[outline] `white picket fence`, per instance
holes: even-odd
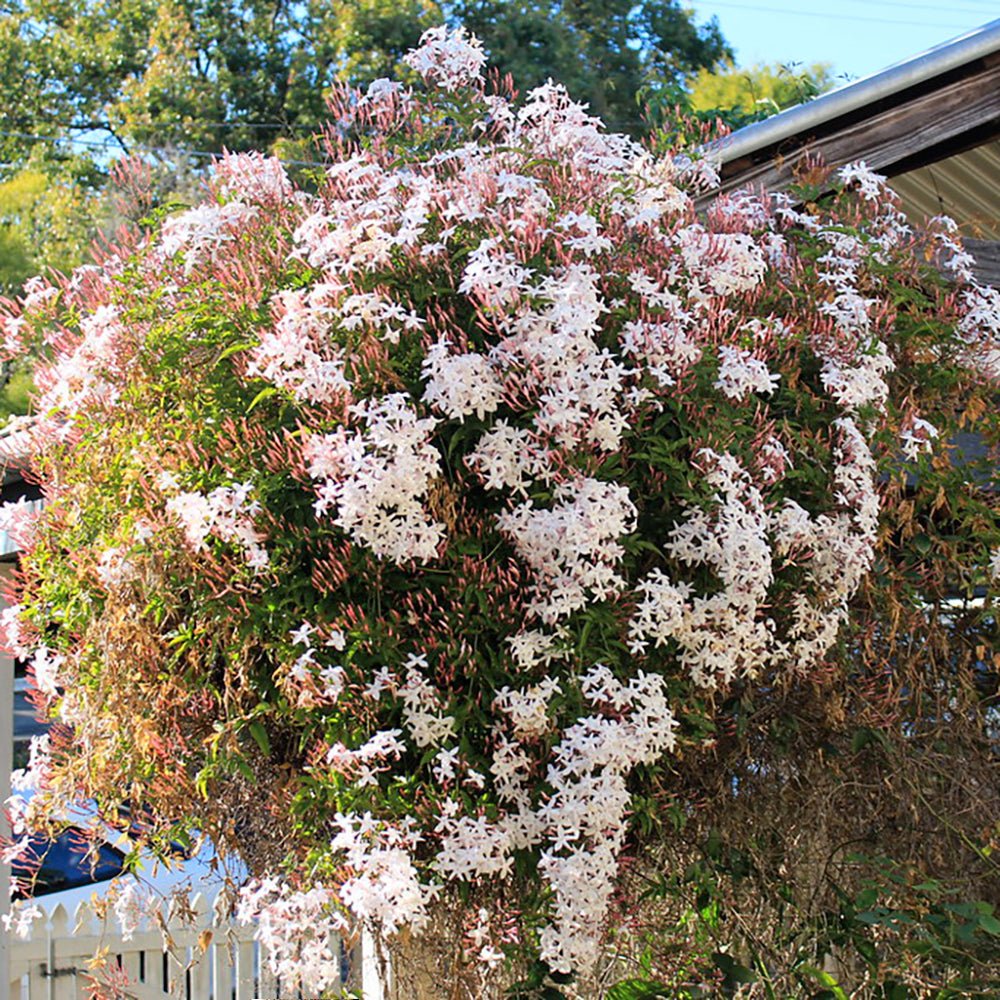
[[[214,921],[211,905],[202,895],[192,899],[195,920],[181,925],[168,924],[172,945],[165,949],[161,929],[144,924],[127,942],[121,939],[113,920],[99,920],[87,902],[78,905],[72,917],[60,903],[47,919],[41,916],[33,923],[29,938],[11,940],[9,1000],[86,1000],[93,978],[88,978],[92,958],[100,952],[127,976],[128,985],[113,994],[117,1000],[299,1000],[305,996],[296,990],[284,990],[261,959],[260,949],[253,940],[253,926],[219,925]],[[363,992],[361,947],[346,950],[341,940],[330,941],[340,959],[340,982],[329,989],[328,995],[336,996],[339,989]],[[372,970],[365,969],[367,980]]]

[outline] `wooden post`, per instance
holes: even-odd
[[[361,982],[362,996],[367,1000],[385,1000],[385,992],[374,937],[367,928],[362,933],[360,944],[361,976]]]
[[[139,951],[129,947],[123,942],[120,947],[123,949],[122,954],[122,967],[130,986],[137,986],[140,982],[140,955]]]
[[[258,959],[258,992],[260,1000],[277,1000],[281,996],[280,985],[273,973],[264,950],[259,948],[257,953]]]
[[[254,945],[252,940],[238,940],[235,945],[236,959],[236,1000],[255,1000],[256,992],[254,978]]]
[[[220,933],[218,940],[211,946],[210,950],[212,962],[213,1000],[231,1000],[232,992],[233,966],[231,962],[228,944],[224,939],[224,935]]]
[[[343,942],[340,937],[331,935],[329,942],[329,947],[336,960],[336,966],[335,977],[331,987],[332,990],[339,991],[343,989],[345,985],[342,978],[343,960]]]
[[[208,1000],[212,997],[211,982],[211,959],[215,931],[211,924],[212,910],[209,900],[202,894],[198,892],[191,901],[193,911],[197,914],[194,930],[195,939],[191,949],[193,964],[190,974],[191,978],[191,1000]],[[212,937],[202,937],[203,933]]]

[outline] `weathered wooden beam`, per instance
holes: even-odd
[[[974,256],[976,263],[974,271],[979,281],[1000,288],[1000,241],[984,240],[967,238],[963,240],[965,248]]]
[[[787,188],[810,157],[834,167],[863,159],[871,169],[890,175],[938,160],[969,145],[1000,134],[1000,55],[980,62],[975,72],[859,120],[837,126],[836,122],[824,123],[824,130],[814,135],[797,135],[769,150],[762,150],[752,158],[725,164],[722,171],[723,191],[751,185],[773,191]]]

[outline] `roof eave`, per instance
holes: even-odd
[[[705,150],[713,159],[723,164],[746,157],[848,114],[1000,51],[1000,18],[870,76],[823,95],[805,104],[798,105],[768,119],[743,128],[707,146]]]

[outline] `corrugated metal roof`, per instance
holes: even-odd
[[[919,224],[931,217],[944,214],[953,218],[959,225],[963,235],[979,239],[1000,240],[1000,140],[994,140],[981,146],[947,158],[925,167],[896,176],[891,179],[891,187],[902,197],[905,212],[913,222]]]

